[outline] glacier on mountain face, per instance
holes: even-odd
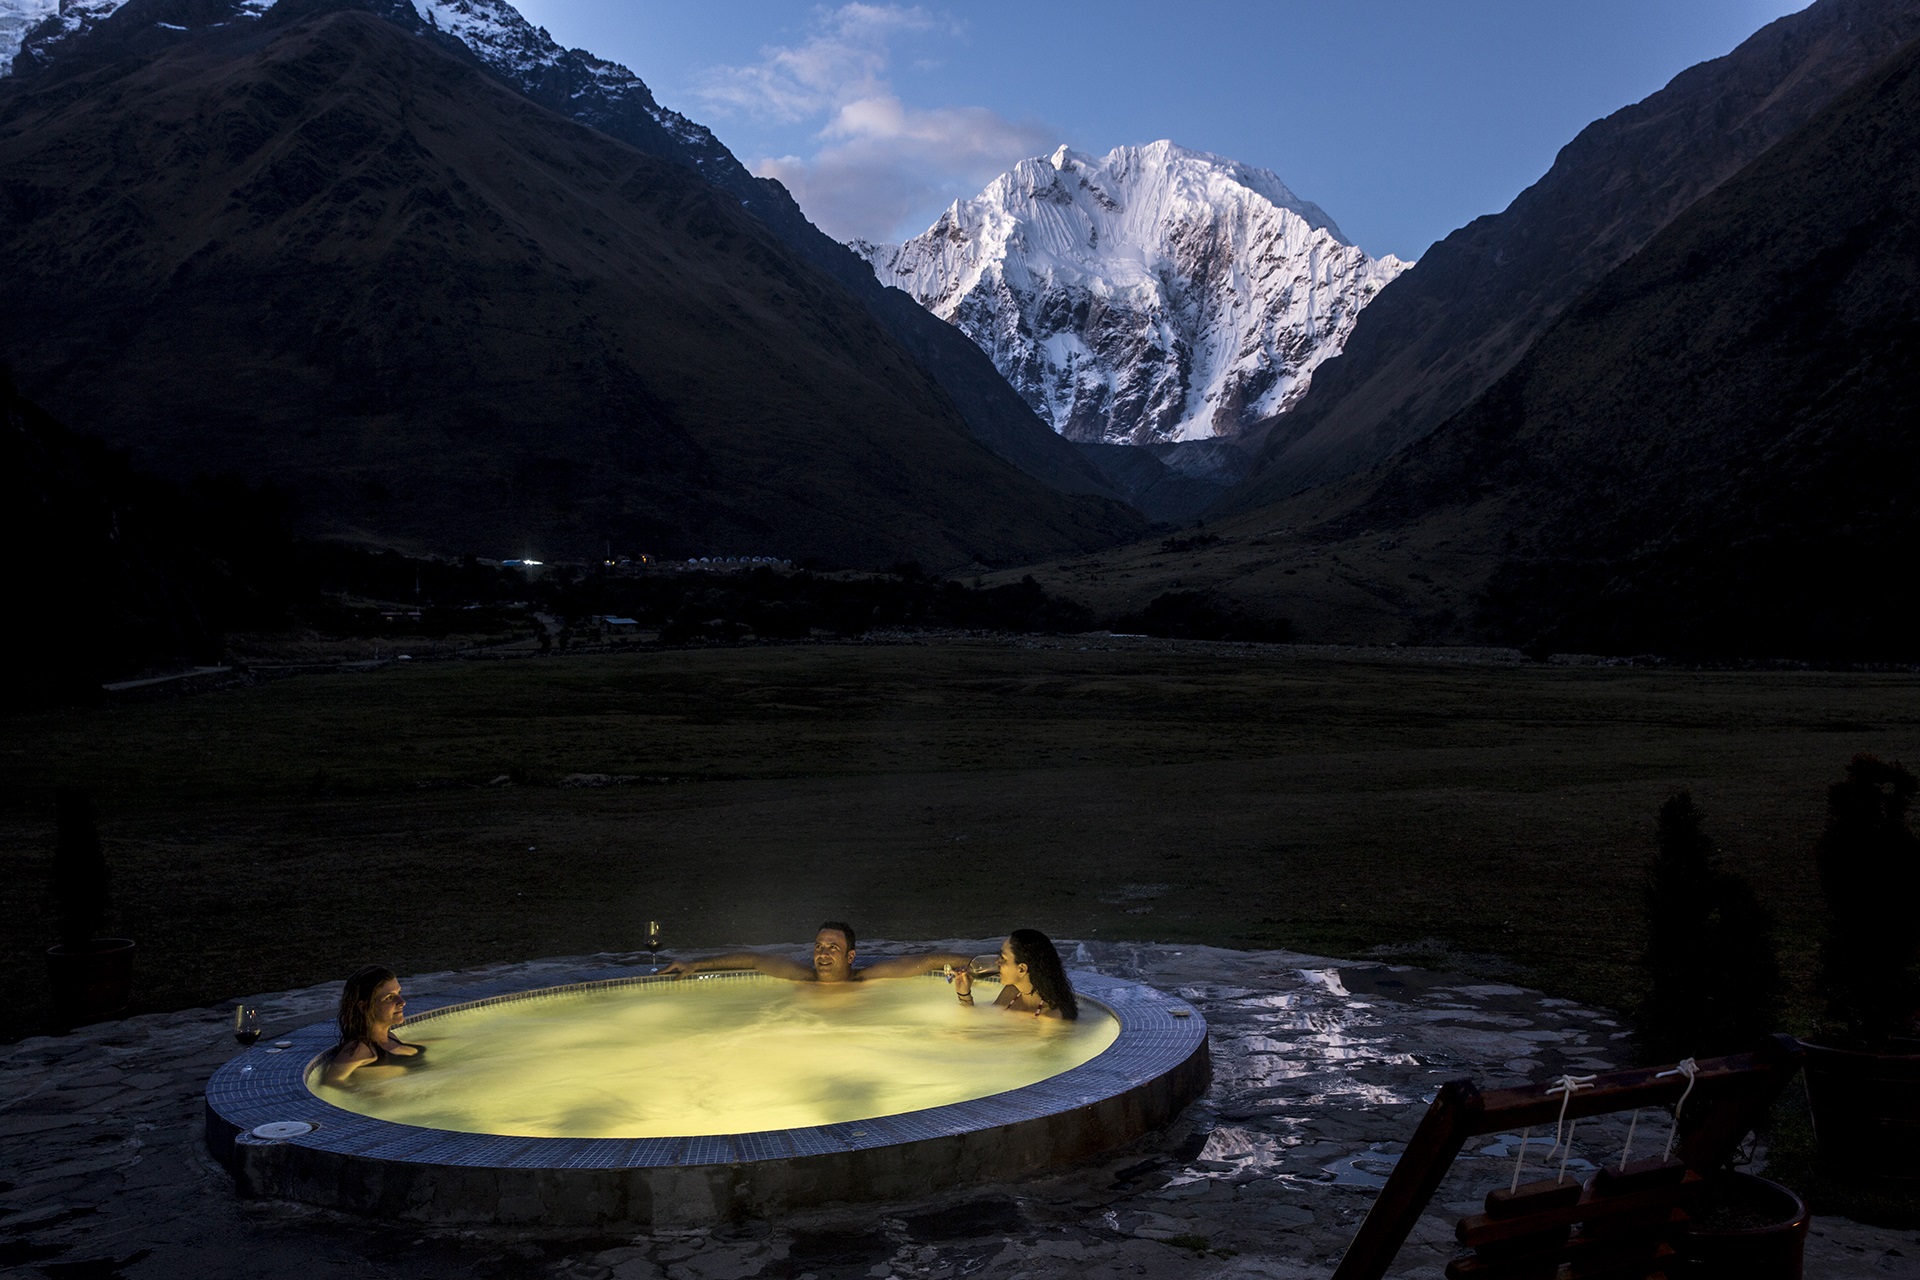
[[[29,64],[45,60],[51,51],[74,37],[81,35],[123,7],[127,0],[0,0],[0,77],[12,74],[16,58],[25,53]],[[257,18],[271,8],[275,0],[230,0],[230,18]],[[154,27],[185,32],[192,28],[175,23],[155,21]]]
[[[14,61],[26,42],[28,35],[40,28],[51,19],[55,21],[60,32],[66,34],[97,21],[116,9],[125,0],[0,0],[0,76],[11,74]]]
[[[1373,260],[1346,239],[1323,209],[1299,198],[1269,171],[1161,141],[1093,157],[1062,146],[1050,156],[1024,160],[971,200],[956,202],[924,233],[898,246],[851,243],[884,283],[898,287],[971,336],[1039,415],[1070,440],[1114,444],[1150,444],[1226,437],[1292,406],[1306,390],[1315,367],[1340,351],[1361,308],[1410,264],[1391,256]]]
[[[59,12],[59,0],[0,0],[0,76],[10,73],[12,63],[28,32]]]

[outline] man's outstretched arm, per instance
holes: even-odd
[[[862,979],[880,979],[913,977],[939,971],[950,966],[957,970],[966,970],[972,957],[956,953],[937,952],[886,958],[862,967],[859,972]]]
[[[663,976],[686,977],[711,972],[752,970],[771,977],[794,981],[812,981],[816,976],[813,969],[786,956],[749,952],[734,952],[692,960],[678,961],[660,970]]]

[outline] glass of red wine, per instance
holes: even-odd
[[[233,1033],[238,1043],[243,1046],[251,1046],[261,1037],[261,1030],[258,1009],[252,1006],[241,1005],[236,1007],[233,1019]]]
[[[658,968],[657,960],[659,951],[661,947],[661,938],[660,923],[656,920],[649,920],[648,925],[647,948],[650,954],[650,961],[654,970]]]

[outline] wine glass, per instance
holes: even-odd
[[[650,961],[654,969],[658,968],[657,960],[659,951],[661,947],[661,929],[660,922],[656,920],[649,920],[648,925],[648,933],[646,945],[650,955]]]
[[[969,969],[971,976],[976,979],[999,980],[1001,956],[997,953],[975,955],[970,962]]]
[[[236,1007],[233,1018],[233,1033],[236,1040],[241,1046],[251,1046],[261,1037],[261,1030],[258,1009],[253,1006],[241,1005]]]

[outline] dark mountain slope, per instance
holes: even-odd
[[[684,166],[733,196],[791,249],[846,288],[887,332],[941,385],[977,438],[1015,465],[1063,492],[1119,496],[1103,473],[1038,418],[971,341],[899,292],[879,285],[869,265],[812,225],[779,182],[754,177],[709,129],[657,104],[649,88],[628,70],[581,50],[564,50],[512,9],[487,3],[476,7],[486,20],[467,32],[478,48],[425,24],[409,0],[280,0],[260,23],[271,28],[333,9],[362,7],[409,32],[457,52],[529,99],[640,150]],[[146,54],[205,38],[246,39],[245,29],[255,24],[239,0],[131,0],[102,21],[67,25],[51,20],[23,46],[15,74],[66,76],[134,54]]]
[[[1223,506],[1246,510],[1361,469],[1430,431],[1493,384],[1559,312],[1687,207],[1805,122],[1865,73],[1920,32],[1920,0],[1823,0],[1767,26],[1726,57],[1690,68],[1659,92],[1590,126],[1561,152],[1551,170],[1500,214],[1478,219],[1432,247],[1414,268],[1387,286],[1362,314],[1342,355],[1319,368],[1309,394],[1289,413],[1273,421],[1252,475]]]
[[[70,424],[134,448],[138,462],[174,476],[229,469],[299,495],[307,530],[495,554],[588,555],[609,538],[630,549],[782,553],[865,565],[910,557],[941,566],[1104,544],[1138,524],[1110,502],[1064,498],[1014,471],[975,442],[943,393],[842,289],[806,266],[733,200],[684,167],[645,155],[535,106],[459,58],[366,13],[337,11],[58,77],[0,85],[0,276],[9,282],[0,346],[26,392]]]
[[[779,181],[755,177],[707,129],[654,104],[650,92],[636,79],[627,93],[610,94],[562,60],[545,71],[540,81],[519,85],[534,100],[644,150],[694,167],[704,178],[730,193],[804,259],[845,287],[878,323],[925,369],[951,398],[977,439],[1024,471],[1064,492],[1119,497],[1122,490],[1104,471],[1038,417],[993,365],[991,359],[960,331],[926,311],[904,292],[881,285],[867,262],[814,226]],[[568,51],[567,57],[592,70],[583,51]]]
[[[1908,585],[1920,547],[1920,176],[1920,41],[1916,41],[1801,130],[1690,209],[1557,322],[1490,393],[1376,473],[1371,492],[1340,524],[1378,531],[1434,526],[1504,531],[1484,554],[1497,562],[1483,596],[1479,625],[1488,638],[1569,650],[1910,660],[1920,655]]]

